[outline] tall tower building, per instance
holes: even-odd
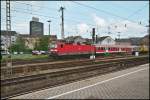
[[[44,24],[41,22],[39,22],[39,18],[33,17],[32,16],[32,21],[30,21],[30,35],[44,35]]]

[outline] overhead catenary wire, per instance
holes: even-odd
[[[59,17],[54,17],[40,14],[27,12],[28,11],[23,11],[26,9],[19,11],[20,10],[11,9],[11,11],[18,12],[19,13],[23,13],[31,15],[36,15],[44,17],[51,18],[58,20],[59,20]],[[78,23],[80,23],[84,21],[80,21],[78,20],[65,18],[66,20],[71,21]],[[91,26],[96,26],[94,24],[86,23]],[[4,9],[6,8],[2,8],[0,9]]]
[[[149,5],[147,4],[146,4],[141,8],[140,8],[134,12],[130,15],[127,17],[130,18],[134,16],[143,10],[144,10],[145,7]]]
[[[23,11],[16,10],[12,10],[11,8],[11,12],[12,11],[20,13],[23,13],[31,15],[36,15],[49,18],[52,18],[56,20],[59,20],[59,17],[52,17],[44,15],[33,13],[32,13],[25,11],[21,10]],[[82,21],[78,21],[71,19],[65,19],[67,20],[75,22],[73,23],[78,23],[78,24]],[[4,10],[6,9],[4,8],[0,8]],[[90,25],[93,26],[95,25]],[[18,25],[17,27],[19,27]],[[17,24],[17,23],[16,22],[16,24]],[[21,26],[20,25],[20,27],[21,27]]]
[[[122,17],[109,12],[102,10],[92,7],[93,10],[93,8],[97,10],[99,10],[108,14],[110,14],[114,16],[119,17],[124,19],[129,20],[129,18]],[[33,5],[30,4],[17,2],[17,3],[29,5],[41,8],[43,6]],[[49,10],[54,8],[44,7],[42,8],[50,9]],[[87,7],[89,7],[88,5],[82,4],[83,7],[83,5]],[[77,3],[81,5],[81,3],[80,3],[73,1],[71,1]],[[96,25],[88,24],[94,26]],[[146,5],[144,7],[148,5],[146,3]],[[55,10],[57,10],[56,8]],[[132,22],[133,22],[133,21],[132,20]],[[91,7],[90,7],[90,8],[91,8]]]
[[[134,21],[129,19],[130,18],[123,17],[110,12],[100,9],[95,8],[95,7],[84,4],[74,1],[70,1],[77,4],[81,6],[83,6],[87,8],[93,9],[99,12],[102,12],[109,15],[117,17],[121,19],[130,21],[134,23],[138,23]]]
[[[21,13],[22,12],[22,13],[27,13],[32,15],[37,15],[37,16],[47,17],[48,18],[53,16],[48,16],[43,14],[37,14],[37,13],[35,13],[35,12],[37,12],[37,11],[34,11],[34,14],[33,11],[31,12],[30,11],[25,11],[25,12],[24,11],[23,12],[22,11],[19,11]],[[78,24],[84,22],[84,21],[79,21],[79,20],[76,20],[76,18],[74,18],[73,19],[71,18],[70,19],[65,17],[66,20],[68,21],[71,21],[71,23],[78,23]],[[87,25],[90,25],[91,27],[96,27],[97,26],[86,22]],[[57,20],[60,20],[59,17],[56,18],[56,17],[52,18]],[[37,5],[28,4],[28,5],[30,5],[30,6],[37,6]],[[45,9],[48,9],[49,7],[47,8],[47,7],[44,7]],[[38,6],[40,8],[41,6]],[[15,11],[15,12],[18,12],[18,11]],[[26,4],[27,5],[27,4]],[[58,10],[58,9],[57,9]]]

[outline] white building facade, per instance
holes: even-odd
[[[115,45],[116,44],[115,40],[114,40],[109,36],[106,36],[102,37],[98,37],[97,42],[96,44],[103,45]]]
[[[11,44],[15,43],[17,38],[17,34],[18,35],[15,31],[9,31],[8,33],[5,31],[1,31],[1,49],[4,50],[8,50],[8,48],[10,45]],[[10,41],[11,41],[11,42],[10,43]]]

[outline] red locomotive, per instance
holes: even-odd
[[[51,44],[50,47],[49,52],[50,50],[50,55],[53,56],[60,56],[75,55],[89,55],[93,53],[97,55],[107,53],[114,53],[112,54],[121,53],[129,53],[131,54],[133,50],[133,47],[132,46],[128,46],[114,45],[100,45],[96,44],[94,45],[78,44],[70,44],[58,42]]]

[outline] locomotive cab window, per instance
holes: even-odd
[[[102,46],[101,50],[105,50],[104,46],[103,48]]]
[[[49,45],[50,48],[57,48],[57,44],[52,43],[52,44]]]
[[[63,44],[61,44],[60,47],[63,48]]]
[[[100,50],[100,47],[97,47],[97,50]]]

